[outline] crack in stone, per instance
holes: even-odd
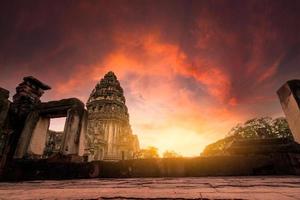
[[[213,187],[218,188],[234,187],[242,188],[253,187],[265,186],[266,187],[277,187],[275,188],[279,187],[292,188],[298,188],[299,186],[283,185],[274,185],[276,184],[272,185],[264,184],[243,185],[237,185],[225,184],[227,185],[223,184],[225,185],[216,185]]]

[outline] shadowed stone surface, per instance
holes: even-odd
[[[50,123],[50,119],[48,118],[46,118],[40,117],[32,133],[31,140],[27,150],[27,153],[31,155],[41,155],[44,153],[44,149],[45,143],[42,141],[46,141],[47,134]]]
[[[300,199],[300,177],[291,176],[287,177],[237,177],[183,178],[153,178],[131,179],[100,179],[78,180],[46,181],[36,181],[12,183],[0,183],[0,193],[1,199],[255,199],[272,200],[276,199],[287,200],[291,200]]]
[[[30,113],[35,113],[35,107],[41,103],[40,97],[43,95],[44,91],[50,89],[50,87],[32,76],[28,76],[23,78],[23,82],[19,84],[16,88],[16,93],[13,97],[13,101],[11,104],[7,99],[9,95],[8,91],[1,89],[0,92],[0,104],[4,104],[4,109],[7,110],[7,104],[5,107],[5,104],[9,103],[9,109],[4,120],[4,125],[2,120],[0,120],[0,129],[5,129],[0,133],[3,146],[3,152],[2,156],[0,160],[0,178],[4,174],[4,170],[6,167],[7,163],[11,162],[16,151],[17,147],[20,142],[20,137],[24,141],[22,145],[19,145],[19,150],[17,150],[19,156],[27,151],[27,147],[30,142],[30,138],[27,138],[27,135],[31,137],[33,129],[35,125],[38,121],[38,115],[31,115]],[[3,114],[3,106],[1,106],[0,118]],[[29,116],[32,120],[27,125]],[[25,128],[27,130],[24,132]]]
[[[282,108],[285,114],[290,128],[293,134],[294,138],[296,142],[300,143],[300,80],[290,80],[285,83],[277,92]]]
[[[9,91],[0,87],[0,128],[5,128],[2,126],[4,126],[7,120],[7,116],[8,114],[10,103],[8,99],[9,97]]]

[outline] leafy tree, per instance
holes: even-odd
[[[231,130],[228,134],[228,136],[240,137],[241,138],[248,139],[246,138],[252,139],[259,138],[263,139],[264,138],[288,138],[293,139],[293,137],[288,125],[286,119],[282,117],[274,119],[270,117],[263,117],[261,118],[255,118],[247,121],[243,124],[239,124],[231,129]]]
[[[163,153],[163,158],[171,158],[182,157],[182,156],[174,151],[170,150],[169,152],[168,150]]]
[[[239,124],[232,128],[229,132],[226,137],[211,144],[207,146],[202,153],[202,155],[219,155],[223,154],[226,150],[228,146],[230,146],[233,141],[239,139],[254,139],[277,138],[285,138],[293,140],[293,136],[290,130],[286,119],[282,117],[274,119],[270,117],[263,117],[261,118],[255,118],[247,121],[243,124]]]
[[[272,129],[273,127],[273,133],[275,137],[280,138],[287,138],[294,139],[288,124],[285,118],[281,117],[279,118],[275,118],[277,119],[273,120],[273,124]]]
[[[153,158],[157,158],[159,157],[158,150],[156,147],[150,146],[145,149],[141,149],[137,154],[137,158],[144,159]]]

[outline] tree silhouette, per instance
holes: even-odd
[[[229,136],[237,137],[245,139],[250,138],[248,139],[253,139],[258,138],[256,139],[271,138],[288,138],[293,139],[293,137],[288,125],[286,119],[282,117],[274,119],[270,117],[264,117],[260,118],[255,118],[247,121],[243,124],[239,124],[232,128],[228,135]]]
[[[183,157],[181,155],[172,150],[168,151],[170,150],[166,150],[163,154],[163,158],[170,158]]]
[[[270,117],[264,117],[260,118],[255,118],[247,121],[243,124],[239,124],[232,128],[229,132],[226,137],[206,146],[201,155],[223,155],[226,150],[235,140],[244,139],[256,139],[279,138],[284,138],[294,140],[293,136],[287,122],[285,118],[282,117],[274,119]]]
[[[136,157],[140,159],[158,158],[159,157],[158,150],[156,147],[150,146],[145,149],[142,149],[138,152]]]

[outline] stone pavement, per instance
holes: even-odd
[[[300,177],[294,176],[286,176],[284,177],[206,177],[188,178],[150,178],[128,179],[99,179],[63,180],[57,181],[53,180],[41,181],[31,181],[12,183],[4,182],[0,183],[0,199],[91,199],[180,199],[246,199],[273,200],[275,199],[286,200],[291,200],[300,199]]]

